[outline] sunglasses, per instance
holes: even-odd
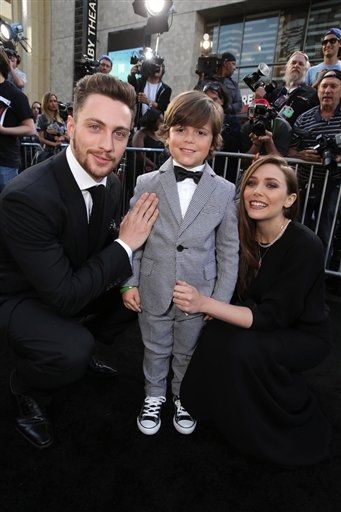
[[[329,42],[332,45],[336,44],[336,43],[340,40],[336,38],[332,38],[330,39],[326,39],[321,42],[322,46],[326,46]]]

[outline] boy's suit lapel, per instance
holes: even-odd
[[[188,208],[180,226],[180,230],[179,235],[181,235],[186,228],[194,221],[205,205],[213,192],[217,185],[217,180],[214,179],[215,175],[211,168],[206,163],[202,177],[194,193]]]
[[[182,217],[179,198],[172,162],[172,159],[168,159],[165,163],[160,169],[160,182],[162,186],[168,202],[173,214],[177,221],[180,226],[182,221]]]

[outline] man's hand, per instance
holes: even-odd
[[[314,149],[304,149],[306,150],[299,151],[297,157],[303,160],[315,162],[321,162],[321,158],[317,151]]]
[[[141,304],[139,292],[137,287],[135,287],[128,290],[122,294],[122,299],[124,304],[127,309],[137,312],[141,312],[141,308],[140,306]]]
[[[252,143],[257,147],[259,147],[264,143],[268,142],[272,140],[272,134],[270,131],[266,131],[265,134],[266,135],[259,135],[259,136],[251,132],[249,136]]]
[[[147,239],[158,216],[158,208],[157,210],[158,199],[155,193],[144,193],[136,203],[134,207],[126,214],[121,223],[119,234],[119,238],[124,242],[134,251],[141,247]]]
[[[138,93],[137,98],[140,103],[149,104],[150,100],[149,99],[146,95],[147,94],[145,94],[141,92],[142,93]]]
[[[255,148],[260,148],[264,143],[265,150],[267,154],[271,154],[280,156],[280,154],[277,149],[274,143],[273,139],[273,135],[271,131],[266,130],[264,135],[262,135],[258,136],[253,133],[250,133],[250,139]]]

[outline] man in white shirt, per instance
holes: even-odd
[[[156,194],[145,194],[122,222],[118,233],[117,228],[120,218],[120,182],[112,172],[118,164],[125,150],[131,128],[135,102],[135,93],[131,86],[109,75],[98,73],[80,79],[75,89],[74,116],[68,119],[70,148],[27,170],[16,178],[4,189],[0,202],[0,277],[2,284],[0,295],[0,329],[7,330],[7,338],[16,358],[16,368],[11,376],[11,389],[17,400],[19,412],[16,422],[17,429],[30,443],[39,448],[45,448],[53,442],[51,426],[42,406],[49,402],[51,391],[81,378],[90,367],[91,373],[100,376],[112,376],[116,371],[93,358],[94,344],[106,330],[109,337],[119,334],[131,318],[121,314],[120,299],[117,285],[131,274],[131,254],[145,242],[157,217]]]
[[[306,84],[312,85],[318,80],[320,71],[325,70],[337,70],[341,71],[341,60],[339,60],[339,56],[341,44],[341,28],[334,27],[326,31],[322,40],[322,44],[323,62],[315,66],[312,66],[308,71],[305,80]]]
[[[172,90],[169,86],[162,81],[163,76],[165,72],[165,68],[162,57],[154,56],[152,59],[143,61],[140,72],[142,77],[138,78],[136,76],[139,72],[137,64],[131,67],[131,72],[128,76],[128,82],[134,87],[137,94],[137,112],[135,120],[135,125],[139,127],[141,118],[150,107],[158,110],[162,113],[164,113],[170,101]]]

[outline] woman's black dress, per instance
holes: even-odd
[[[319,238],[306,227],[291,221],[282,237],[265,251],[259,272],[251,286],[248,300],[243,304],[251,308],[253,313],[253,323],[250,329],[239,328],[217,320],[209,321],[203,330],[183,381],[180,395],[183,406],[197,419],[210,419],[225,434],[231,444],[242,452],[287,465],[299,465],[312,464],[329,456],[330,427],[301,373],[312,368],[321,362],[329,352],[331,337],[328,309],[325,304],[323,247]]]

